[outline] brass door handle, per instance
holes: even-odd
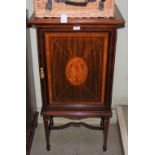
[[[42,66],[40,69],[40,78],[43,79],[44,79],[45,75],[44,74],[44,68]]]

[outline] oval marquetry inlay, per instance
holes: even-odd
[[[66,66],[66,73],[65,71],[67,79],[72,85],[77,86],[81,85],[86,81],[88,74],[88,69],[86,61],[83,58],[79,57],[75,57],[70,60],[68,62]]]

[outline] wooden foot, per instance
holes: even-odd
[[[107,149],[107,139],[108,135],[109,123],[109,118],[105,118],[104,121],[103,125],[104,123],[104,129],[103,134],[104,132],[104,140],[103,138],[104,143],[103,147],[103,151],[106,151]]]
[[[107,150],[107,146],[103,145],[103,151],[106,151]]]
[[[47,145],[47,150],[50,151],[50,145]]]
[[[50,149],[50,142],[49,140],[50,136],[49,138],[50,134],[49,123],[49,117],[43,116],[44,126],[45,130],[46,142],[48,152]]]

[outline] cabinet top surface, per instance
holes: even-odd
[[[115,6],[115,14],[113,18],[68,18],[68,22],[64,24],[86,24],[105,25],[109,25],[117,27],[123,27],[125,23],[125,21],[120,12],[117,6]],[[48,25],[63,24],[60,22],[60,18],[35,18],[34,13],[31,18],[28,21],[27,19],[27,24],[30,25],[37,25],[39,26],[44,25]]]

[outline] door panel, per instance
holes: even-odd
[[[45,51],[47,71],[47,77],[49,102],[50,104],[61,103],[70,103],[75,104],[73,103],[86,104],[104,104],[105,85],[106,71],[107,56],[108,42],[108,32],[100,33],[53,33],[45,32],[45,47],[46,47]]]

